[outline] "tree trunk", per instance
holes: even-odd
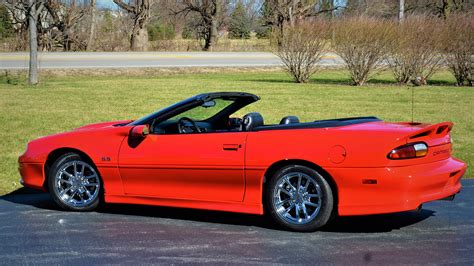
[[[405,1],[403,0],[399,0],[399,8],[398,17],[399,23],[403,22],[404,20],[404,15],[405,5]]]
[[[36,25],[37,20],[36,7],[36,0],[28,0],[28,4],[30,7],[28,19],[29,27],[29,46],[30,50],[29,55],[29,81],[28,79],[30,85],[36,85],[38,82],[38,61],[37,56],[38,50],[37,29]]]
[[[89,51],[92,49],[95,32],[95,28],[96,12],[96,0],[91,0],[91,21],[89,31],[89,36],[86,48],[87,51]]]
[[[63,29],[63,51],[66,52],[70,51],[71,46],[71,42],[69,37],[70,35],[70,31],[69,29],[65,29],[64,31]]]
[[[138,25],[137,25],[133,28],[131,38],[131,50],[134,51],[146,51],[148,48],[148,33],[146,29],[142,28]]]
[[[212,49],[214,46],[216,42],[217,36],[217,19],[213,16],[211,16],[206,24],[207,24],[207,33],[205,37],[205,44],[203,48],[204,51],[212,51]]]
[[[442,17],[445,19],[447,19],[449,15],[451,7],[450,0],[443,0],[442,3],[441,9]]]

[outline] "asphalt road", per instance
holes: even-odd
[[[324,263],[347,264],[451,264],[474,265],[474,180],[465,180],[463,189],[453,202],[440,201],[426,204],[420,212],[409,212],[385,215],[340,218],[322,231],[311,233],[294,233],[275,229],[259,216],[181,209],[127,205],[108,205],[102,212],[82,213],[64,212],[57,209],[46,193],[6,195],[0,198],[0,264],[40,264],[141,263],[186,263],[201,264],[205,263],[232,264],[320,264]]]
[[[72,52],[65,53],[62,52],[58,53],[39,53],[39,68],[116,68],[181,67],[250,67],[277,66],[281,65],[281,61],[273,53],[255,52],[76,52]],[[28,53],[0,53],[0,69],[24,69],[28,68]],[[322,59],[320,65],[333,66],[342,64],[342,60],[334,54],[327,54]]]

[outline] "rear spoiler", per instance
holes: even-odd
[[[414,131],[409,133],[405,138],[407,143],[414,142],[422,141],[426,142],[430,146],[434,146],[449,143],[451,142],[449,135],[450,131],[451,131],[454,124],[451,122],[444,122],[440,123],[430,125],[428,124],[414,123],[402,123],[414,127],[415,129]]]
[[[435,124],[424,127],[416,131],[411,133],[408,137],[410,139],[416,139],[425,137],[438,138],[445,136],[450,132],[453,126],[453,122],[444,122],[436,124]]]

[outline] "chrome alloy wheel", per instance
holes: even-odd
[[[73,207],[84,207],[88,205],[98,197],[100,188],[100,180],[94,168],[85,162],[79,160],[76,160],[65,163],[56,173],[54,187],[59,198],[66,205]]]
[[[306,174],[301,172],[291,172],[281,177],[276,183],[273,198],[273,205],[277,214],[284,220],[292,224],[299,225],[308,223],[314,220],[318,214],[320,210],[322,202],[322,193],[320,187],[313,178]]]

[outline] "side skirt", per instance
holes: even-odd
[[[109,195],[105,194],[105,202],[108,203],[137,204],[144,205],[161,206],[172,207],[187,208],[208,210],[221,211],[263,215],[263,206],[260,204],[251,205],[238,202],[216,202],[195,200],[177,199],[158,198],[152,197],[133,195]]]

